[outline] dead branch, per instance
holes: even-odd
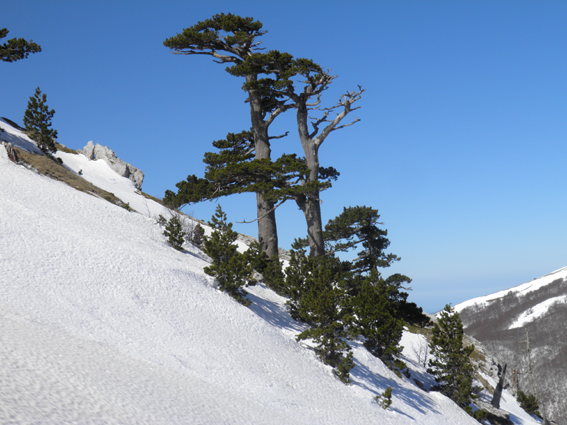
[[[285,202],[291,198],[286,197],[279,203],[263,215],[251,221],[247,221],[245,220],[241,221],[237,221],[236,223],[241,224],[250,224],[260,220],[265,217],[267,216],[274,211]]]
[[[278,136],[269,136],[269,138],[270,140],[275,139],[280,139],[286,137],[289,133],[289,131],[287,131],[283,134]]]

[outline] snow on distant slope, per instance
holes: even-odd
[[[562,295],[548,299],[540,303],[526,311],[520,314],[518,318],[509,326],[509,329],[519,328],[532,321],[536,320],[546,314],[551,307],[556,304],[563,303],[563,304],[567,303],[567,295]]]
[[[496,299],[501,298],[511,293],[518,295],[525,295],[526,293],[535,291],[559,279],[567,279],[567,267],[563,267],[539,278],[533,280],[520,285],[491,294],[471,299],[456,305],[454,310],[459,311],[476,304],[485,304]]]
[[[9,162],[4,149],[0,149],[0,378],[0,423],[29,424],[97,423],[262,424],[472,424],[477,423],[442,394],[421,392],[411,381],[399,379],[361,346],[353,347],[357,366],[353,371],[353,385],[345,386],[318,360],[312,351],[295,341],[297,327],[283,307],[283,300],[261,286],[252,289],[253,308],[246,308],[215,288],[212,279],[201,271],[207,263],[188,252],[179,252],[168,246],[153,219],[126,210]],[[372,400],[389,386],[393,388],[393,406],[384,411]]]

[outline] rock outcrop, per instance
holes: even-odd
[[[109,164],[110,167],[121,176],[128,178],[135,183],[135,185],[139,190],[141,188],[144,177],[143,172],[130,164],[123,161],[116,156],[115,152],[108,148],[97,143],[96,145],[90,140],[83,150],[79,150],[79,152],[85,155],[89,160],[102,159]]]

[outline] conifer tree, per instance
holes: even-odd
[[[235,242],[238,236],[237,232],[232,229],[232,223],[227,222],[227,217],[219,204],[209,224],[214,230],[210,236],[204,236],[203,251],[213,260],[211,265],[204,268],[205,273],[216,278],[220,289],[226,292],[238,301],[244,305],[250,305],[250,301],[245,298],[246,293],[241,287],[256,283],[252,278],[253,268],[249,265],[250,259],[248,253],[239,253]]]
[[[345,339],[350,336],[349,325],[352,320],[347,309],[342,309],[344,298],[344,279],[348,278],[344,273],[344,267],[336,257],[306,257],[304,249],[293,252],[290,266],[286,271],[292,295],[288,303],[292,317],[307,323],[311,327],[296,336],[297,340],[312,339],[317,345],[314,351],[324,363],[333,367],[335,375],[342,381],[346,383],[350,382],[349,373],[354,366],[351,349]]]
[[[383,287],[385,292],[389,294],[389,301],[391,305],[391,310],[395,316],[395,320],[401,320],[411,324],[423,326],[430,324],[429,319],[416,304],[407,302],[408,294],[404,289],[408,289],[406,285],[412,282],[410,278],[401,274],[394,274],[384,279],[377,270],[388,267],[401,259],[394,254],[385,252],[390,243],[387,230],[378,228],[380,215],[376,209],[364,206],[356,206],[354,207],[345,207],[340,215],[328,221],[324,231],[326,249],[327,253],[347,252],[354,249],[358,250],[356,258],[351,261],[351,272],[356,275],[365,276],[373,276],[370,280],[373,285]],[[364,280],[357,280],[359,284]]]
[[[5,62],[14,62],[28,57],[30,53],[34,53],[41,52],[41,46],[33,42],[32,40],[28,41],[22,38],[18,39],[14,38],[9,40],[5,43],[0,45],[0,59]],[[0,29],[0,39],[5,38],[10,31],[6,28]]]
[[[329,238],[327,254],[321,257],[307,257],[305,249],[305,240],[294,242],[289,265],[286,271],[286,290],[289,297],[288,305],[293,318],[309,324],[311,328],[299,335],[298,339],[312,338],[317,344],[316,351],[323,361],[334,366],[337,374],[344,381],[348,380],[348,373],[354,365],[347,340],[360,337],[369,351],[382,360],[393,370],[406,368],[398,359],[400,352],[399,342],[402,336],[405,304],[407,296],[402,285],[411,279],[398,273],[383,279],[378,269],[387,267],[399,257],[383,252],[390,245],[386,236],[387,232],[377,227],[378,211],[365,207],[353,207],[347,209],[338,217],[328,222],[325,235]],[[363,245],[358,258],[353,261],[341,261],[334,253],[354,248]]]
[[[41,93],[39,86],[28,102],[28,106],[23,119],[23,123],[30,138],[35,141],[40,149],[47,154],[53,153],[57,151],[55,140],[57,137],[57,131],[51,128],[51,120],[55,112],[53,109],[49,110],[46,100],[46,95]]]
[[[429,360],[428,372],[434,376],[437,383],[432,389],[441,392],[470,414],[473,415],[470,405],[475,397],[473,390],[473,368],[470,360],[470,356],[474,350],[474,345],[463,346],[463,326],[459,315],[450,305],[446,305],[439,318],[438,322],[433,325],[432,336],[429,346],[433,358]]]
[[[353,299],[355,323],[360,334],[365,338],[364,345],[370,353],[384,361],[390,368],[394,368],[395,359],[402,353],[399,344],[403,331],[403,321],[397,317],[395,300],[397,296],[398,289],[394,286],[387,283],[380,275],[377,270],[373,270],[364,280],[359,291]]]
[[[193,227],[190,237],[190,242],[199,247],[201,246],[203,242],[203,238],[205,234],[204,228],[199,224],[197,224],[197,225]]]
[[[326,168],[319,166],[318,151],[321,144],[331,132],[352,124],[339,125],[343,118],[354,109],[351,105],[359,99],[363,90],[345,94],[334,107],[324,109],[323,116],[312,123],[314,128],[312,132],[307,131],[308,110],[318,109],[319,97],[335,77],[330,76],[318,65],[308,59],[295,59],[292,55],[274,50],[262,53],[256,38],[265,34],[259,21],[230,14],[219,14],[188,28],[181,33],[164,41],[164,45],[172,49],[175,54],[188,55],[201,54],[213,56],[217,62],[233,64],[225,69],[232,75],[245,78],[243,89],[247,92],[251,115],[251,128],[255,160],[265,160],[263,164],[254,164],[254,171],[261,169],[259,184],[253,186],[257,195],[258,237],[265,253],[272,258],[278,253],[275,209],[288,199],[293,199],[304,213],[307,224],[311,256],[321,256],[323,252],[322,226],[319,193],[330,186],[330,180],[336,179],[338,172],[332,167]],[[298,112],[297,125],[305,156],[299,160],[291,155],[286,155],[274,162],[276,166],[272,168],[270,141],[273,137],[268,136],[268,128],[277,116],[291,108],[296,108]],[[279,180],[287,190],[274,193],[274,182],[280,178],[281,170],[277,167],[285,166],[288,173],[293,162],[293,168],[302,164],[304,170],[294,184],[289,182],[297,177],[297,173],[287,176],[289,181]],[[306,77],[302,93],[296,94],[293,78],[297,76]],[[327,120],[329,113],[337,108],[344,108],[333,120]],[[205,182],[199,181],[195,192],[200,191]],[[329,122],[319,135],[319,125]],[[193,176],[189,176],[188,183],[198,183]],[[275,172],[277,176],[271,176],[265,171]]]
[[[233,64],[225,69],[231,74],[245,78],[243,89],[247,92],[251,118],[251,125],[253,134],[255,159],[270,159],[271,155],[270,138],[267,131],[275,118],[289,107],[273,93],[274,79],[262,77],[271,73],[270,63],[287,58],[276,51],[260,53],[259,43],[256,39],[266,33],[262,28],[262,23],[249,17],[245,18],[231,14],[217,14],[211,18],[200,22],[165,40],[163,44],[176,54],[185,55],[211,55],[216,62]],[[257,197],[258,238],[265,253],[271,257],[278,254],[278,245],[274,203],[264,198],[264,192],[258,191]]]
[[[168,239],[168,244],[177,250],[181,251],[183,250],[182,246],[185,240],[184,239],[185,234],[178,216],[174,214],[168,221],[166,225],[163,233]]]

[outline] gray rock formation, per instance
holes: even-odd
[[[498,425],[515,425],[510,419],[510,413],[496,408],[490,404],[480,401],[475,402],[479,408],[483,409],[486,413],[489,420],[491,424]]]
[[[128,178],[135,183],[135,185],[139,190],[141,188],[144,177],[143,172],[130,164],[123,161],[116,156],[115,152],[108,148],[97,143],[96,145],[90,140],[83,150],[79,150],[79,152],[85,155],[89,160],[102,159],[109,164],[110,167],[121,176]]]

